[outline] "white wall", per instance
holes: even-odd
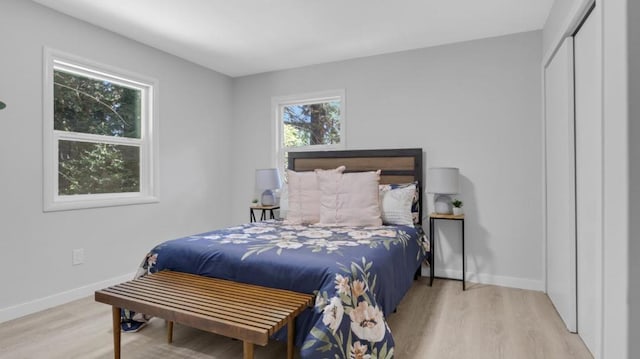
[[[541,151],[541,31],[520,34],[275,72],[234,79],[233,165],[232,220],[239,223],[247,220],[247,207],[254,192],[254,169],[272,165],[273,147],[271,107],[271,97],[340,88],[346,89],[347,149],[409,147],[423,147],[427,166],[458,166],[463,177],[461,199],[465,202],[468,272],[479,274],[473,280],[543,290]],[[442,233],[437,274],[458,276],[461,272],[459,229],[455,223],[439,222],[438,228]]]
[[[0,144],[0,321],[81,295],[89,294],[92,284],[133,272],[147,250],[157,242],[229,224],[230,216],[225,205],[230,202],[229,158],[231,118],[231,79],[224,76],[27,1],[19,0],[3,0],[0,12],[0,33],[2,37],[0,53],[0,99],[8,105],[0,114],[3,137]],[[42,213],[42,59],[43,45],[96,61],[159,79],[160,203],[119,207]],[[73,248],[85,248],[86,264],[71,266],[71,253]]]

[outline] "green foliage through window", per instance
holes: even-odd
[[[323,145],[336,144],[340,143],[340,101],[331,101],[321,103],[288,105],[283,107],[282,116],[284,127],[283,132],[284,147],[297,147],[315,145]]]
[[[108,81],[95,79],[66,72],[54,70],[54,130],[121,137],[134,138],[140,138],[141,108],[141,91],[118,85]]]
[[[107,193],[138,192],[140,188],[139,177],[140,155],[139,147],[131,146],[60,140],[59,145],[59,162],[58,175],[59,195],[92,194]]]
[[[298,151],[323,150],[343,148],[345,144],[344,132],[345,128],[344,108],[345,110],[345,95],[344,90],[337,89],[311,93],[276,97],[272,99],[277,108],[275,119],[278,127],[277,140],[278,146],[276,156],[282,170],[287,169],[289,151]]]
[[[53,89],[54,109],[54,130],[62,132],[73,138],[84,135],[94,135],[135,140],[131,145],[110,143],[109,139],[92,138],[79,141],[58,138],[58,195],[140,192],[140,148],[138,144],[141,134],[142,91],[102,79],[85,76],[56,69],[54,73]]]

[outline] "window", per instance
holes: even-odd
[[[276,151],[277,163],[283,164],[276,167],[287,168],[288,151],[304,151],[337,149],[345,147],[345,97],[344,90],[334,90],[318,93],[273,98],[273,104],[276,121]]]
[[[153,137],[154,121],[154,90],[157,81],[146,79],[104,66],[47,49],[45,49],[44,132],[44,210],[48,211],[154,202],[157,201],[156,191],[157,167]]]

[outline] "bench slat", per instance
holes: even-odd
[[[203,300],[209,300],[219,302],[227,302],[232,300],[240,306],[247,309],[256,308],[263,312],[268,312],[276,314],[289,313],[292,309],[296,309],[299,305],[284,305],[272,299],[269,303],[263,300],[265,299],[252,297],[238,298],[238,292],[233,292],[221,291],[225,288],[220,288],[206,290],[207,288],[183,287],[175,287],[163,282],[155,281],[140,281],[132,284],[142,288],[145,287],[151,290],[162,291],[167,292],[188,298]],[[207,291],[204,294],[203,290]]]
[[[277,310],[261,303],[254,304],[243,302],[232,302],[235,298],[228,295],[220,295],[220,293],[213,293],[209,296],[195,292],[182,291],[164,286],[156,286],[150,283],[135,283],[136,285],[128,285],[128,287],[147,291],[157,297],[170,296],[181,300],[185,303],[190,303],[207,307],[215,307],[224,308],[232,312],[239,311],[249,313],[254,313],[260,316],[265,316],[274,318],[278,318],[289,315],[290,312],[285,310]]]
[[[162,280],[166,278],[180,278],[182,279],[181,283],[192,283],[199,285],[222,287],[228,288],[233,291],[239,291],[244,293],[249,292],[258,293],[259,296],[266,296],[274,298],[281,298],[287,300],[291,300],[296,301],[308,299],[309,294],[302,293],[281,289],[269,288],[245,283],[241,283],[215,278],[214,277],[215,282],[211,282],[209,277],[196,276],[185,273],[171,271],[165,276],[155,278],[154,280]]]
[[[191,288],[198,292],[202,292],[202,289],[208,289],[205,294],[219,293],[221,288],[235,301],[240,300],[252,303],[256,305],[268,306],[289,312],[293,309],[299,308],[300,301],[307,301],[310,295],[285,290],[268,288],[258,286],[249,284],[233,282],[216,278],[204,277],[184,273],[167,271],[162,273],[166,275],[153,278],[153,283],[162,282],[181,290]],[[299,314],[304,308],[296,310],[295,315]],[[141,282],[145,280],[152,281],[146,277],[141,278]],[[179,287],[174,286],[176,281],[179,281]]]
[[[258,290],[259,292],[267,294],[271,296],[286,296],[303,300],[308,297],[309,294],[297,292],[289,290],[261,286],[253,284],[236,282],[218,278],[213,278],[218,285],[227,285],[233,287],[243,287],[244,289],[248,289],[252,288]],[[199,276],[181,272],[167,271],[168,276],[163,276],[164,278],[169,277],[183,277],[184,282],[191,281],[209,283],[208,280],[212,277]]]

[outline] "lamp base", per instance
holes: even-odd
[[[262,206],[274,206],[276,203],[276,198],[274,192],[271,190],[265,190],[262,194],[261,198],[261,202]]]
[[[449,195],[443,194],[436,194],[434,198],[434,209],[437,214],[452,214],[453,210],[453,208],[451,202],[451,198]]]

